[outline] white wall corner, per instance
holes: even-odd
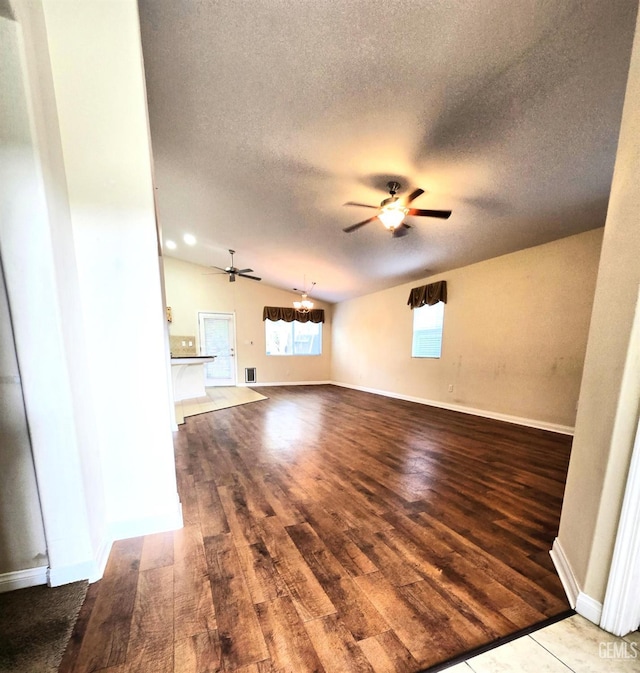
[[[564,589],[571,608],[575,609],[578,597],[580,593],[579,586],[567,557],[558,538],[555,538],[552,548],[549,552]]]
[[[47,583],[47,567],[44,566],[0,574],[0,593],[3,593],[34,586],[42,585]]]
[[[95,560],[87,561],[71,565],[52,567],[48,568],[47,573],[47,582],[49,586],[54,587],[84,580],[95,581],[90,578],[99,578],[98,566]]]
[[[47,569],[47,577],[46,582],[51,586],[58,586],[72,582],[83,580],[87,580],[91,583],[98,581],[103,577],[113,542],[111,537],[105,536],[95,553],[93,560],[74,565]]]

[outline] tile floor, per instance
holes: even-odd
[[[563,620],[476,656],[446,669],[446,673],[634,673],[640,673],[640,633],[636,631],[622,638],[611,635],[579,615],[574,615]]]
[[[178,425],[184,423],[184,418],[187,417],[251,402],[266,399],[266,397],[250,388],[246,387],[209,387],[205,389],[208,396],[204,397],[183,400],[175,403],[176,417],[176,421]]]

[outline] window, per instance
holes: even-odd
[[[322,355],[322,323],[307,322],[303,323],[296,321],[290,322],[265,320],[266,351],[267,355]]]
[[[440,358],[441,354],[443,328],[444,308],[445,304],[441,301],[431,306],[427,305],[413,309],[413,328],[412,357],[433,358]]]

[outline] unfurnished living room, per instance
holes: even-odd
[[[640,28],[637,0],[245,0],[0,0],[0,331],[0,673],[276,673],[436,673],[638,671],[640,656],[640,438]]]

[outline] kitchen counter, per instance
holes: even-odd
[[[171,365],[174,400],[175,402],[187,399],[193,399],[206,396],[204,370],[204,365],[209,362],[213,362],[216,356],[183,356],[179,357],[172,357],[170,361]]]

